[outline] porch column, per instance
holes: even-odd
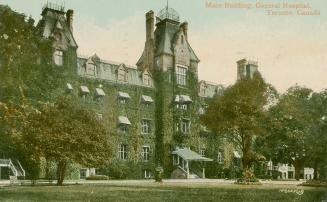
[[[203,167],[202,170],[202,177],[204,180],[205,176],[205,167]]]
[[[186,159],[186,165],[187,175],[187,179],[189,179],[189,163]]]

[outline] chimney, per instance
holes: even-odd
[[[184,22],[179,26],[181,27],[186,40],[188,40],[188,34],[187,36],[188,30],[188,22]]]
[[[67,23],[72,33],[73,31],[73,17],[74,11],[70,9],[68,11],[67,9],[66,16]]]
[[[151,9],[150,11],[146,13],[146,41],[151,40],[149,39],[154,39],[154,13]]]

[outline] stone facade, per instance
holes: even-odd
[[[134,178],[144,178],[151,177],[155,166],[162,165],[167,177],[176,169],[172,161],[172,152],[178,148],[188,148],[203,155],[210,150],[215,160],[217,157],[217,148],[208,148],[208,140],[206,131],[199,121],[199,114],[204,113],[207,100],[222,91],[222,86],[208,82],[198,80],[198,65],[200,61],[191,47],[188,38],[188,22],[180,23],[178,15],[173,9],[167,7],[162,10],[155,20],[155,15],[153,11],[146,12],[146,38],[144,50],[135,67],[122,63],[104,60],[96,55],[90,56],[78,56],[76,51],[78,47],[73,34],[73,10],[66,11],[59,9],[55,9],[47,6],[43,9],[42,18],[37,26],[42,36],[53,39],[54,55],[54,62],[67,76],[67,80],[63,85],[62,92],[75,94],[86,108],[93,110],[97,113],[99,120],[105,122],[109,133],[114,134],[112,142],[115,142],[117,154],[111,164],[128,167],[125,177]]]

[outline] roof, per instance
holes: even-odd
[[[101,79],[107,81],[118,83],[122,83],[127,84],[152,88],[154,87],[153,82],[150,82],[150,86],[144,83],[143,82],[142,76],[144,72],[140,70],[136,69],[136,67],[122,63],[107,60],[99,59],[97,63],[97,76],[92,78],[97,79]],[[85,73],[85,67],[86,63],[90,57],[86,56],[79,55],[77,59],[77,66],[78,70],[77,71],[79,76],[86,77],[91,77],[86,74]],[[118,68],[122,65],[126,68],[127,80],[124,82],[119,81],[117,78],[117,74]]]
[[[131,125],[131,123],[127,117],[123,116],[119,116],[118,118],[119,124],[122,124]]]
[[[81,86],[80,88],[83,93],[90,93],[90,92],[87,86]]]
[[[118,96],[121,98],[131,99],[129,98],[131,98],[128,93],[122,92],[118,92]]]
[[[175,98],[175,102],[180,103],[187,103],[192,102],[191,98],[187,95],[176,95]]]
[[[233,153],[235,158],[241,158],[240,153],[239,155],[238,151],[234,151]]]
[[[66,86],[68,90],[73,90],[73,88],[71,84],[69,83],[67,83]]]
[[[141,98],[143,102],[152,103],[153,101],[153,100],[150,96],[144,95],[142,95]]]
[[[202,80],[199,82],[200,88],[200,92],[201,90],[201,85],[205,85],[206,89],[205,91],[205,95],[201,94],[201,92],[198,94],[202,97],[206,97],[210,98],[214,97],[214,95],[218,94],[220,95],[223,91],[224,87],[220,84],[218,84],[211,82]]]
[[[208,158],[204,157],[193,151],[189,149],[185,148],[181,149],[179,149],[175,151],[172,152],[172,154],[175,154],[181,157],[185,160],[192,161],[213,161],[213,159]]]
[[[99,96],[105,96],[105,93],[102,88],[97,88],[95,89],[96,91],[96,95]]]
[[[173,44],[175,37],[175,36],[180,30],[179,25],[180,27],[180,23],[178,22],[167,19],[165,19],[158,23],[157,22],[157,27],[155,31],[155,40],[156,38],[155,45],[155,55],[166,54],[173,55]],[[198,57],[196,55],[188,42],[187,43],[190,54],[190,59],[194,61],[199,61]],[[138,62],[141,62],[142,56]]]
[[[77,48],[78,46],[70,29],[68,26],[65,16],[65,12],[58,12],[52,9],[47,9],[46,11],[48,12],[42,12],[43,17],[42,18],[39,22],[37,26],[42,36],[46,38],[49,38],[57,27],[58,25],[63,31],[63,32],[67,38],[71,47],[75,47]]]

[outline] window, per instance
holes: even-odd
[[[127,155],[127,145],[125,144],[119,144],[118,149],[118,155],[119,159],[124,160],[126,160],[128,156]]]
[[[177,84],[182,85],[186,85],[186,73],[187,69],[183,67],[177,66],[176,73]]]
[[[205,155],[205,150],[206,149],[202,148],[200,150],[200,154],[203,158]]]
[[[86,74],[90,76],[95,76],[96,74],[96,64],[92,63],[88,63],[86,67]]]
[[[143,146],[141,156],[142,154],[142,160],[144,161],[148,161],[149,160],[150,148],[149,146]]]
[[[128,101],[127,100],[131,99],[131,98],[128,93],[122,92],[118,92],[118,99],[119,103],[124,104]]]
[[[177,104],[176,107],[177,109],[186,110],[188,109],[188,104]]]
[[[142,134],[146,134],[150,133],[150,120],[146,119],[142,119],[141,122],[141,132]]]
[[[222,152],[219,151],[218,153],[217,160],[218,163],[221,164],[223,163],[223,159]]]
[[[150,86],[151,84],[151,80],[150,79],[149,74],[143,74],[143,84],[147,86]]]
[[[55,50],[54,55],[54,63],[58,66],[62,66],[63,64],[63,51],[59,50]]]
[[[128,131],[128,125],[122,124],[120,124],[119,128],[122,133],[127,133]]]
[[[127,82],[127,70],[126,70],[124,65],[122,64],[121,64],[118,69],[117,76],[117,80],[123,82]]]
[[[103,115],[100,113],[96,113],[96,117],[98,121],[101,121],[103,119]]]
[[[145,179],[150,178],[151,178],[152,174],[151,175],[151,171],[146,169],[145,171],[144,169],[144,178],[147,178]]]
[[[181,123],[181,129],[182,133],[190,133],[190,128],[191,124],[190,120],[184,119],[183,119]]]

